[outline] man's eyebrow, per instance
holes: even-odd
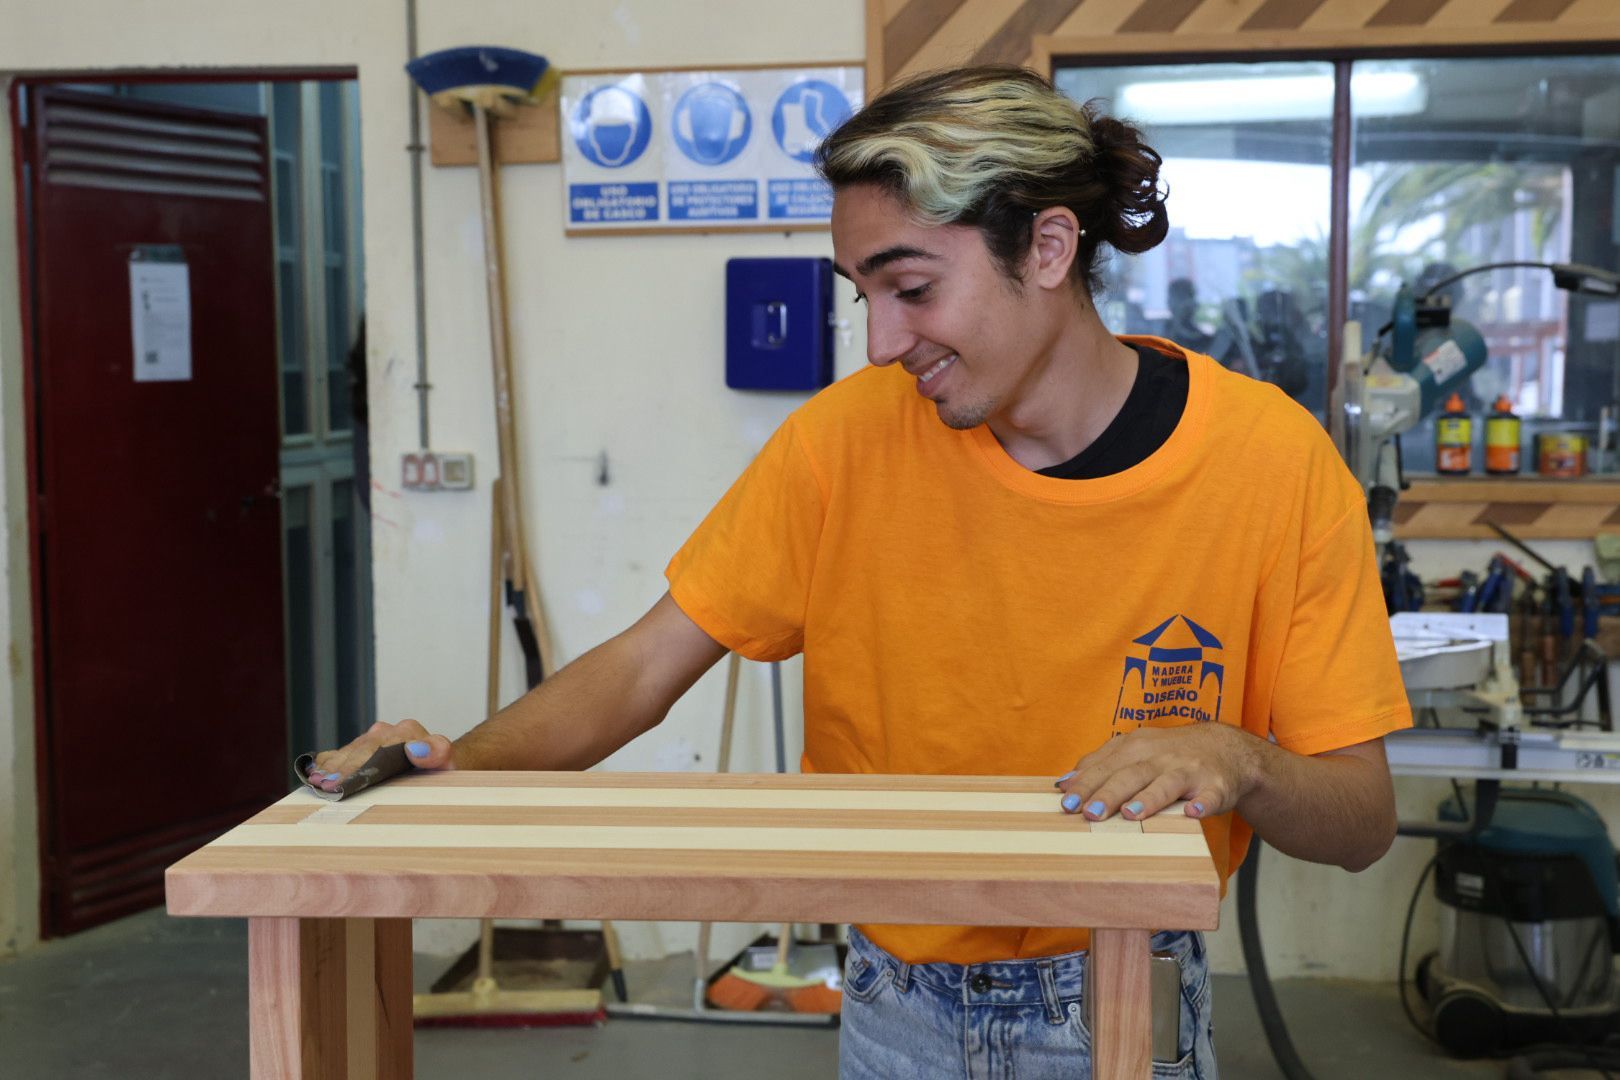
[[[864,277],[893,262],[910,259],[938,260],[941,256],[935,253],[909,246],[898,245],[877,252],[856,265],[856,270]],[[834,269],[837,274],[846,278],[851,278],[850,272],[835,263]]]

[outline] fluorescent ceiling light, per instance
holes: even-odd
[[[1334,77],[1329,74],[1302,74],[1208,79],[1151,81],[1123,84],[1116,95],[1116,113],[1147,125],[1177,125],[1327,119],[1333,114]],[[1427,107],[1426,86],[1421,74],[1401,71],[1367,71],[1351,75],[1352,113],[1359,117],[1413,115]]]

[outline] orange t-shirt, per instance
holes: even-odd
[[[805,772],[1059,776],[1116,732],[1147,724],[1227,722],[1305,756],[1343,748],[1411,724],[1384,606],[1363,495],[1316,419],[1278,390],[1159,339],[1130,338],[1189,364],[1187,406],[1170,438],[1144,461],[1115,475],[1081,480],[1046,477],[1017,464],[984,425],[964,432],[946,427],[900,368],[867,368],[822,391],[789,418],[673,559],[666,572],[674,602],[714,639],[751,659],[770,662],[803,651]],[[968,963],[1049,955],[1086,947],[1085,929],[882,925],[862,928],[874,942],[906,961]],[[1251,829],[1233,814],[1204,821],[1205,836],[1224,880],[1246,853]]]

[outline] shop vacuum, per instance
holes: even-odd
[[[1414,979],[1429,1010],[1428,1033],[1452,1054],[1462,1057],[1499,1056],[1535,1046],[1582,1044],[1590,1048],[1604,1047],[1620,1034],[1620,983],[1614,972],[1614,954],[1620,950],[1620,879],[1616,853],[1598,814],[1587,802],[1562,791],[1502,788],[1488,824],[1477,832],[1439,841],[1435,861],[1435,894],[1441,905],[1440,948],[1419,961]],[[1441,821],[1464,822],[1467,814],[1455,798],[1440,806]]]

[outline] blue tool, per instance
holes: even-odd
[[[1593,568],[1587,567],[1582,574],[1582,623],[1583,633],[1586,638],[1595,638],[1598,634],[1601,616],[1607,611],[1612,614],[1620,614],[1620,584],[1599,583]]]

